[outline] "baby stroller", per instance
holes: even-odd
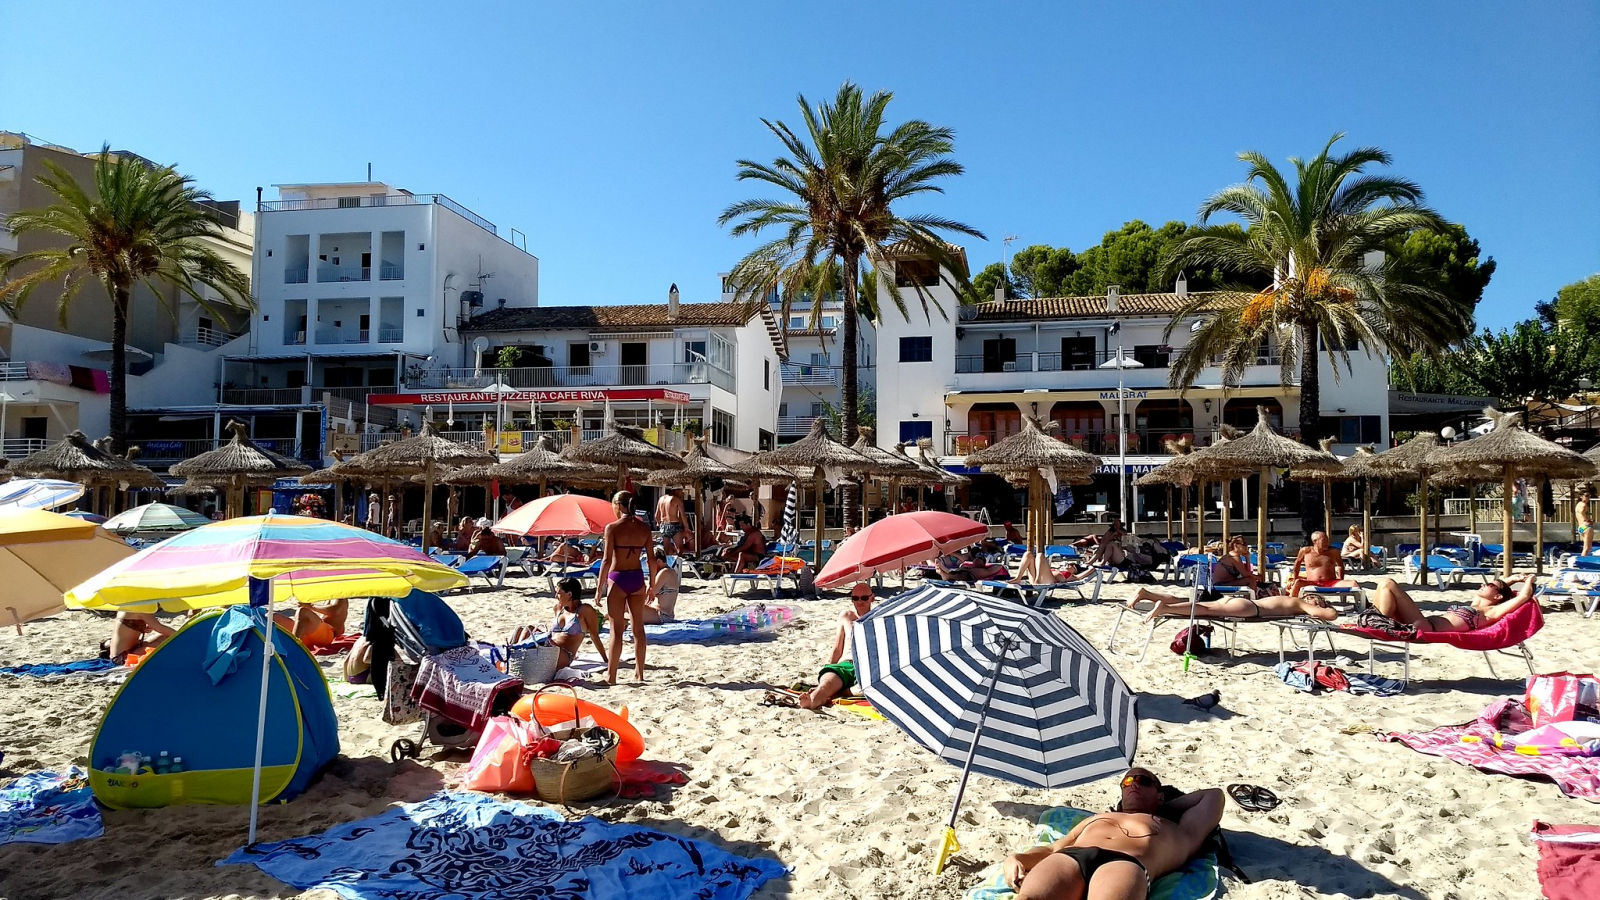
[[[469,748],[475,745],[488,718],[508,711],[522,693],[522,681],[497,672],[469,641],[459,616],[435,594],[416,591],[401,599],[374,598],[369,603],[362,630],[372,648],[373,684],[384,704],[383,721],[399,725],[422,721],[418,740],[398,739],[391,747],[391,760],[417,757],[426,743],[448,748]]]

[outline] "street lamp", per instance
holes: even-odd
[[[1113,321],[1107,334],[1117,336],[1117,349],[1114,357],[1101,364],[1098,368],[1116,368],[1118,372],[1117,392],[1118,406],[1119,461],[1118,470],[1118,493],[1119,511],[1130,532],[1134,530],[1135,516],[1130,515],[1127,493],[1128,482],[1126,469],[1127,431],[1124,379],[1124,370],[1130,368],[1142,368],[1143,364],[1137,360],[1125,357],[1120,332],[1120,321]],[[1120,286],[1110,285],[1107,289],[1107,310],[1113,314],[1118,313]]]

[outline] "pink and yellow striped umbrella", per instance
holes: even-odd
[[[249,578],[271,580],[274,602],[312,603],[354,597],[404,597],[414,589],[437,592],[464,586],[469,579],[456,570],[436,562],[410,546],[367,531],[328,520],[272,514],[213,523],[163,541],[109,567],[65,594],[65,606],[80,608],[180,611],[248,603]]]

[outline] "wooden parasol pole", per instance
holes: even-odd
[[[1166,486],[1166,540],[1170,542],[1173,537],[1172,530],[1173,522],[1172,507],[1173,495],[1172,486],[1169,482]]]
[[[1512,470],[1508,465],[1503,474],[1502,518],[1503,522],[1503,534],[1502,573],[1504,577],[1509,577],[1512,573],[1513,532],[1512,503],[1515,488]]]
[[[820,466],[815,468],[813,481],[815,522],[814,527],[814,552],[813,565],[820,572],[822,560],[825,506],[823,470]]]
[[[1419,471],[1418,492],[1419,520],[1419,585],[1428,586],[1428,508],[1427,471]]]
[[[1324,531],[1329,536],[1330,542],[1333,538],[1333,531],[1331,525],[1331,478],[1322,478],[1323,490],[1323,497],[1325,517],[1325,526]]]
[[[1535,486],[1535,491],[1533,500],[1535,520],[1535,576],[1543,576],[1544,536],[1544,510],[1542,504],[1542,495],[1546,480],[1542,475]]]
[[[434,479],[434,462],[431,457],[425,460],[424,477],[424,494],[422,515],[423,523],[421,543],[421,551],[425,556],[428,552],[431,533],[431,521]]]
[[[1221,489],[1221,528],[1223,547],[1223,552],[1227,553],[1227,547],[1231,532],[1230,516],[1231,512],[1231,478],[1225,478],[1220,481]]]
[[[1362,478],[1361,483],[1363,506],[1363,525],[1362,529],[1363,541],[1363,566],[1368,565],[1371,559],[1371,548],[1372,544],[1371,531],[1371,512],[1372,486],[1369,478]]]
[[[1196,543],[1199,551],[1204,553],[1205,542],[1204,509],[1206,494],[1206,482],[1203,478],[1198,481],[1197,500],[1197,510]]]
[[[1267,514],[1268,510],[1267,489],[1270,467],[1262,466],[1258,474],[1258,500],[1257,551],[1257,574],[1259,575],[1265,571],[1267,558],[1266,542],[1267,538]]]

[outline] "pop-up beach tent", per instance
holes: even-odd
[[[146,657],[120,689],[102,720],[92,743],[90,783],[97,799],[113,809],[192,804],[246,805],[250,803],[261,691],[262,611],[237,606],[198,615]],[[261,801],[293,799],[338,752],[337,722],[325,679],[312,654],[287,631],[278,626],[266,708],[260,791]],[[170,759],[181,758],[182,772],[129,775],[104,771],[129,750],[157,759],[164,750]]]

